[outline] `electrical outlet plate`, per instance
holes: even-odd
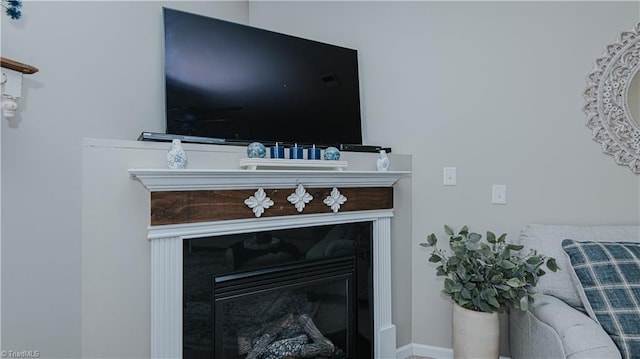
[[[443,173],[443,185],[448,186],[455,186],[456,184],[457,178],[456,171],[456,167],[445,167]]]

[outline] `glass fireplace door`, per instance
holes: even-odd
[[[213,336],[215,359],[239,358],[246,359],[318,358],[354,358],[355,346],[354,280],[355,260],[351,257],[320,260],[213,277],[213,321],[214,325]]]

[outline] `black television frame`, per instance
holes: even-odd
[[[213,143],[244,144],[257,141],[269,146],[277,142],[289,145],[315,146],[320,147],[335,146],[346,149],[345,145],[362,145],[362,127],[357,50],[280,33],[214,18],[163,7],[166,135],[187,138],[215,138]],[[271,57],[270,72],[257,68]],[[226,63],[225,70],[212,70],[211,63]],[[249,90],[266,89],[255,102],[250,102],[256,95]],[[186,51],[190,51],[194,59],[186,60]],[[189,37],[175,31],[191,31]],[[313,91],[318,91],[306,98],[300,96]],[[202,63],[204,67],[198,69],[193,65]],[[246,51],[254,51],[254,56],[247,55]],[[224,52],[219,51],[222,46],[228,46]],[[229,99],[229,93],[237,96]],[[195,43],[186,45],[187,40]]]

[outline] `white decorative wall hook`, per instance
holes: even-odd
[[[243,202],[250,208],[251,208],[256,217],[260,217],[264,212],[267,209],[274,205],[274,202],[268,197],[267,197],[265,192],[263,188],[259,188],[254,194],[248,198]]]
[[[302,212],[306,204],[310,202],[313,198],[313,196],[307,192],[302,184],[298,184],[298,185],[294,193],[293,193],[287,197],[288,201],[295,206],[298,212]]]
[[[14,117],[16,111],[18,107],[17,100],[21,95],[22,73],[7,69],[2,69],[2,78],[1,82],[2,86],[2,94],[1,101],[2,113],[4,117],[9,118]]]
[[[330,207],[334,213],[338,212],[342,204],[344,204],[347,200],[347,198],[339,192],[339,190],[335,187],[334,187],[331,192],[329,196],[328,196],[324,199],[323,203]]]
[[[9,118],[14,117],[16,111],[18,107],[18,105],[13,97],[9,96],[3,94],[2,97],[1,103],[2,113],[4,117]]]
[[[22,82],[23,74],[33,74],[39,70],[35,67],[12,60],[0,57],[0,63],[2,67],[1,86],[2,90],[1,103],[3,117],[10,118],[14,116],[18,108],[17,100],[22,96]]]

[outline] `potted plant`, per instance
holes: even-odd
[[[442,293],[454,301],[453,320],[453,342],[455,358],[474,357],[498,357],[499,331],[498,313],[508,307],[512,307],[522,310],[527,310],[539,278],[544,275],[543,264],[548,269],[555,272],[558,268],[555,259],[536,252],[532,250],[525,254],[520,253],[524,246],[506,242],[506,233],[497,237],[493,232],[487,231],[484,242],[480,233],[470,232],[467,226],[463,226],[457,234],[450,226],[444,225],[444,231],[449,237],[449,252],[437,247],[437,236],[432,233],[427,236],[427,242],[419,245],[433,249],[428,261],[437,264],[436,275],[445,277]],[[482,348],[475,346],[489,344],[487,348]]]

